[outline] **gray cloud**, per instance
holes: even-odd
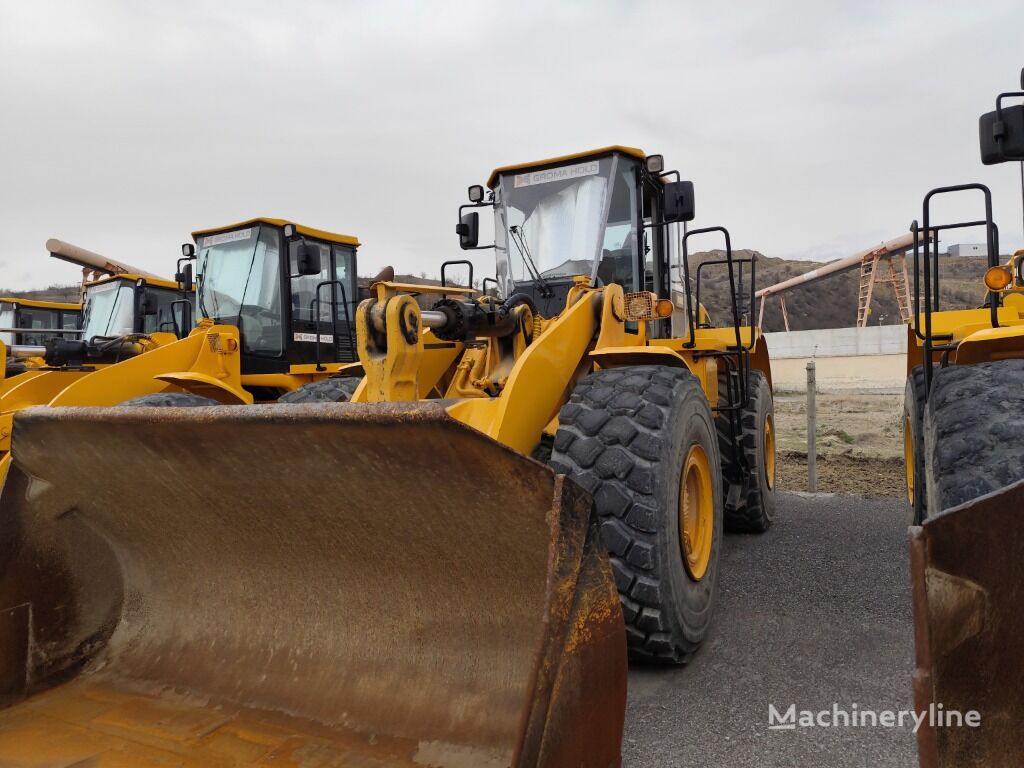
[[[362,238],[361,271],[366,275],[389,263],[403,271],[435,273],[444,258],[460,257],[452,227],[467,184],[483,181],[493,166],[616,143],[632,144],[659,153],[697,184],[699,222],[728,224],[737,244],[780,257],[835,257],[904,231],[930,186],[976,180],[992,185],[1005,245],[1021,243],[1019,176],[1011,166],[981,167],[976,144],[976,118],[1017,81],[1022,10],[1019,2],[963,3],[485,3],[45,2],[0,4],[0,154],[5,182],[0,189],[0,287],[30,287],[77,279],[75,269],[46,258],[43,242],[53,235],[168,275],[190,230],[270,214]],[[478,270],[493,271],[490,252],[477,252]],[[946,208],[950,215],[974,215],[962,202]]]

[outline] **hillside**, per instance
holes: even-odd
[[[790,331],[854,326],[856,322],[859,274],[857,269],[784,293],[789,317]],[[981,303],[983,296],[982,278],[986,262],[985,258],[941,256],[940,261],[940,306],[945,309],[976,307]],[[728,318],[729,309],[727,276],[724,266],[706,267],[701,280],[701,300],[710,311],[714,320],[720,323]],[[768,257],[758,254],[756,270],[757,289],[768,286],[823,266],[824,262],[796,261]],[[892,288],[889,284],[876,284],[872,300],[871,324],[897,324],[901,321]],[[762,325],[766,331],[783,331],[784,325],[778,297],[767,301]],[[692,263],[724,258],[722,250],[692,255]],[[747,258],[752,252],[748,250],[738,250],[733,252],[736,258]],[[913,284],[912,264],[908,259],[908,274]],[[691,266],[691,278],[695,278],[696,272]],[[755,305],[754,318],[759,309]]]
[[[44,289],[17,291],[0,289],[0,297],[6,297],[15,296],[20,298],[41,301],[49,301],[75,303],[79,300],[80,287],[77,283],[73,285],[54,285]]]

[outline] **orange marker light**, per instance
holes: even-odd
[[[987,288],[992,291],[999,291],[1011,284],[1013,279],[1011,270],[1004,266],[996,266],[988,269],[985,274],[984,281]]]
[[[673,309],[673,304],[671,300],[667,299],[660,299],[656,302],[655,309],[655,315],[660,318],[665,318],[671,316]]]

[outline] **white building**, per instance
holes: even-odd
[[[983,244],[957,244],[949,246],[948,253],[951,256],[987,256],[987,245]]]

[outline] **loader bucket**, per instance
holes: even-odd
[[[0,688],[9,707],[0,711],[0,752],[11,765],[440,766],[618,766],[625,708],[626,652],[619,602],[588,495],[568,480],[452,419],[436,403],[283,405],[194,408],[32,408],[15,416],[12,466],[0,500]]]
[[[916,711],[929,714],[917,734],[921,768],[1024,765],[1024,734],[1019,723],[1024,710],[1024,532],[1020,517],[1024,506],[1024,480],[1011,486],[942,513],[911,529],[911,559],[916,657],[914,688]],[[973,710],[980,714],[980,725],[973,727],[948,720],[950,709],[965,714]]]

